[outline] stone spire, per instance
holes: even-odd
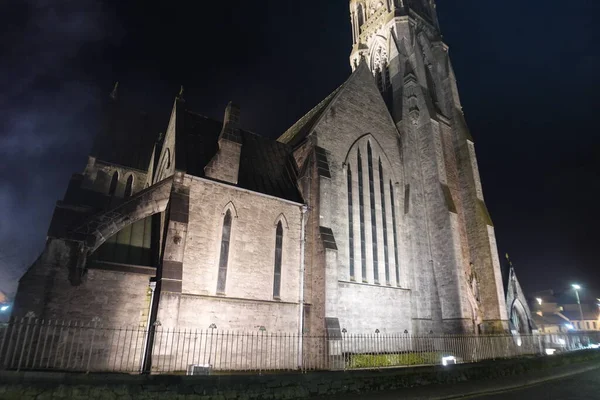
[[[113,100],[117,100],[118,96],[118,89],[119,83],[118,80],[115,84],[111,93],[110,96]]]

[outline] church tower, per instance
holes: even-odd
[[[353,35],[353,46],[349,61],[354,71],[365,62],[372,74],[400,134],[405,177],[405,203],[413,207],[413,216],[407,215],[406,224],[411,232],[426,231],[426,245],[413,251],[419,253],[428,252],[436,289],[430,293],[432,301],[440,300],[440,316],[446,331],[469,330],[467,320],[472,319],[474,331],[496,331],[506,329],[506,314],[499,260],[493,224],[484,201],[473,139],[468,130],[460,101],[455,77],[448,54],[449,49],[442,39],[434,0],[350,0],[350,11]],[[416,272],[414,286],[418,293],[427,289],[419,287]],[[448,328],[450,320],[463,320],[453,328]],[[434,319],[436,305],[432,304],[432,318]],[[413,313],[420,314],[418,307],[413,307]],[[445,295],[451,295],[456,298],[452,301]]]

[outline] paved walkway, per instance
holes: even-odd
[[[474,381],[451,385],[438,385],[394,391],[355,395],[342,395],[331,397],[325,397],[313,400],[427,400],[460,399],[496,400],[500,399],[521,400],[575,400],[600,399],[600,363],[595,362],[575,365],[569,365],[554,369],[500,380]]]

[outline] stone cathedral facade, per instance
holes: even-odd
[[[100,132],[83,173],[74,175],[63,200],[57,203],[44,252],[21,279],[13,313],[20,317],[32,312],[41,319],[100,320],[105,324],[149,326],[157,321],[164,327],[236,330],[307,333],[324,336],[342,328],[351,333],[488,333],[508,330],[506,304],[493,224],[486,208],[477,165],[474,142],[465,121],[446,44],[442,41],[433,0],[350,0],[353,45],[349,61],[353,71],[348,80],[274,141],[242,129],[243,114],[235,104],[228,105],[223,121],[216,121],[192,111],[182,94],[177,96],[168,122],[130,110],[120,101],[116,88],[107,104],[105,128]]]

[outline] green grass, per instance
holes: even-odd
[[[439,363],[442,357],[442,353],[430,352],[425,352],[423,353],[384,354],[354,354],[348,356],[348,361],[347,368],[352,369],[364,368],[381,367],[406,366],[437,364]]]

